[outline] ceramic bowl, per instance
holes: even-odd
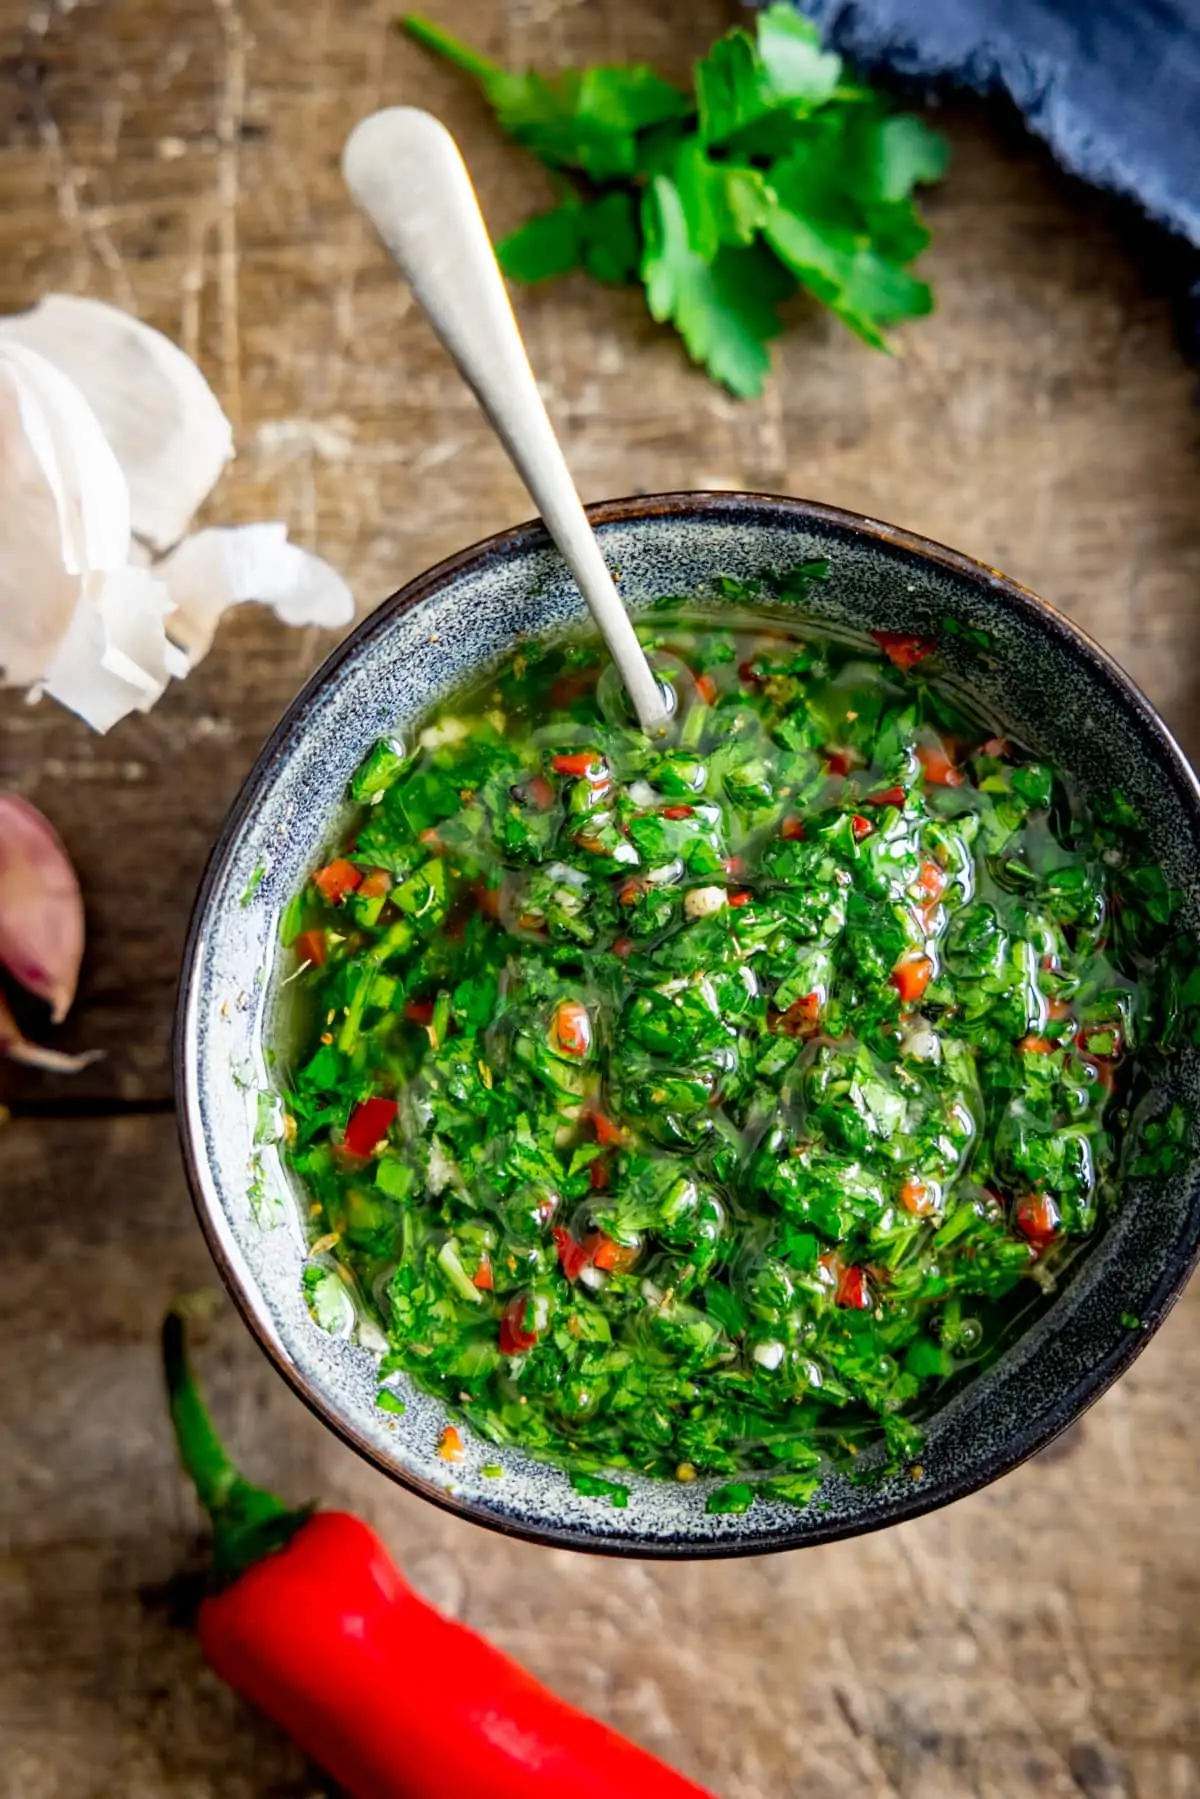
[[[547,633],[581,618],[584,606],[542,527],[532,523],[495,536],[423,574],[364,620],[309,683],[270,738],[226,821],[202,882],[185,955],[176,1039],[177,1094],[184,1158],[200,1219],[219,1267],[247,1322],[278,1369],[323,1421],[383,1472],[438,1504],[494,1528],[547,1543],[637,1555],[696,1557],[794,1548],[889,1524],[946,1503],[1004,1474],[1070,1424],[1134,1358],[1180,1291],[1200,1246],[1200,1168],[1163,1181],[1131,1183],[1119,1215],[1063,1293],[1008,1353],[932,1418],[920,1470],[855,1484],[834,1474],[807,1510],[761,1500],[740,1517],[705,1512],[711,1481],[680,1485],[633,1477],[626,1510],[575,1493],[563,1472],[465,1435],[465,1461],[451,1468],[434,1454],[446,1416],[436,1400],[409,1386],[402,1418],[377,1410],[377,1355],[363,1341],[327,1334],[313,1322],[301,1293],[305,1208],[276,1151],[266,1050],[281,911],[340,831],[348,780],[370,746],[509,649],[517,635]],[[703,595],[718,574],[746,577],[825,555],[832,568],[807,610],[839,624],[936,636],[953,673],[969,681],[1022,740],[1093,788],[1122,787],[1137,807],[1194,931],[1200,924],[1200,790],[1181,753],[1150,705],[1105,653],[1042,600],[989,568],[895,528],[816,504],[749,494],[685,494],[611,501],[590,512],[626,600],[636,609],[664,594]],[[1185,1101],[1200,1094],[1200,1056],[1181,1056],[1170,1078]],[[987,653],[954,624],[987,634]],[[500,1459],[501,1479],[480,1472]]]

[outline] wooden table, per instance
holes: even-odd
[[[863,1541],[750,1563],[701,1566],[620,1565],[505,1542],[396,1492],[333,1441],[282,1386],[225,1307],[202,1347],[217,1412],[253,1473],[297,1496],[320,1493],[373,1517],[428,1595],[491,1634],[553,1683],[712,1785],[726,1799],[1132,1799],[1200,1796],[1200,1604],[1192,1401],[1200,1378],[1200,1298],[1191,1298],[1120,1386],[1065,1440],[996,1487],[939,1515]],[[264,733],[330,643],[248,610],[226,622],[208,662],[153,712],[97,739],[63,711],[0,703],[0,777],[54,817],[78,860],[90,909],[90,948],[80,1001],[63,1040],[105,1049],[107,1059],[71,1082],[0,1073],[11,1116],[0,1138],[0,1789],[12,1799],[295,1799],[327,1789],[284,1741],[216,1684],[161,1596],[198,1533],[162,1417],[154,1337],[170,1296],[214,1284],[180,1177],[167,1049],[179,945],[205,850]],[[0,0],[0,309],[16,310],[50,288],[90,292],[131,306],[199,356],[236,424],[239,456],[209,509],[213,519],[283,518],[348,572],[364,609],[435,559],[529,511],[517,483],[342,192],[336,158],[351,121],[389,100],[432,104],[462,137],[493,225],[506,228],[546,192],[541,174],[493,133],[477,98],[390,32],[388,1]],[[595,290],[580,279],[519,297],[532,350],[585,495],[716,485],[814,495],[905,523],[1005,567],[1083,620],[1142,682],[1195,753],[1200,547],[1193,381],[1171,343],[1165,248],[1146,228],[1063,179],[1011,123],[950,110],[956,166],[932,205],[940,311],[886,360],[803,306],[796,308],[767,398],[739,406],[691,371],[634,294]],[[557,61],[637,53],[679,72],[727,18],[716,1],[438,0],[439,17],[505,58]]]

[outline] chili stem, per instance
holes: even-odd
[[[313,1507],[290,1508],[274,1495],[247,1482],[229,1458],[218,1435],[193,1377],[188,1354],[185,1319],[174,1309],[163,1319],[162,1354],[169,1409],[181,1462],[210,1518],[213,1532],[214,1576],[219,1585],[230,1584],[258,1560],[284,1545],[311,1515]]]

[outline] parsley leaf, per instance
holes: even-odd
[[[716,42],[706,57],[697,62],[695,73],[701,134],[706,144],[720,144],[782,109],[793,117],[814,110],[832,97],[840,79],[843,65],[837,54],[822,52],[816,28],[786,3],[769,6],[758,19],[756,39],[743,29],[736,29]]]
[[[744,249],[722,247],[710,261],[692,248],[682,199],[676,184],[661,176],[653,180],[642,205],[646,244],[641,268],[650,311],[657,322],[674,322],[692,359],[741,398],[759,395],[771,363],[765,344],[783,329],[776,308],[793,286],[785,271],[756,244]]]
[[[762,172],[752,166],[713,160],[697,138],[686,139],[678,146],[671,174],[686,216],[689,240],[697,254],[710,261],[722,245],[749,246],[770,215],[775,198]]]
[[[622,284],[637,278],[641,252],[641,237],[635,201],[630,191],[614,189],[591,201],[573,199],[534,217],[496,245],[503,272],[526,285],[561,275],[581,266],[604,284]]]
[[[628,1505],[629,1488],[621,1483],[612,1482],[582,1471],[572,1471],[570,1475],[571,1484],[575,1491],[586,1497],[608,1498],[613,1508],[624,1508]]]
[[[476,53],[420,15],[406,15],[400,25],[408,35],[478,80],[503,129],[552,166],[577,168],[597,180],[632,174],[636,164],[636,136],[639,131],[686,115],[692,110],[688,97],[645,65],[592,67],[579,71],[567,71],[552,81],[531,71],[514,75]]]
[[[893,113],[883,95],[846,81],[840,56],[823,50],[816,28],[782,0],[761,11],[751,29],[736,27],[695,63],[693,97],[641,65],[567,70],[555,77],[509,73],[421,17],[410,15],[398,22],[407,34],[478,81],[503,128],[551,168],[568,189],[557,205],[529,220],[497,246],[502,266],[512,279],[536,283],[582,268],[606,284],[642,281],[652,317],[677,329],[692,359],[740,398],[760,394],[769,366],[768,343],[781,329],[777,305],[801,285],[869,344],[887,349],[887,328],[932,310],[932,291],[908,267],[930,238],[912,200],[917,187],[941,179],[948,161],[945,141],[916,117]]]
[[[795,276],[868,343],[885,349],[884,327],[932,311],[932,291],[896,260],[886,227],[894,229],[902,221],[885,216],[882,242],[872,239],[870,220],[842,179],[844,170],[834,158],[831,144],[817,139],[800,143],[772,166],[769,179],[778,199],[765,225],[766,240]]]

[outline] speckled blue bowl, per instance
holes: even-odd
[[[333,1337],[314,1324],[301,1293],[304,1199],[293,1188],[272,1140],[265,1047],[282,908],[339,832],[348,780],[370,745],[509,649],[518,634],[541,634],[580,618],[583,604],[539,524],[503,533],[443,563],[386,602],[354,631],[302,692],[268,742],[225,823],[201,887],[185,955],[175,1049],[183,1154],[201,1222],[229,1289],[270,1358],[316,1413],[375,1466],[435,1502],[479,1522],[534,1540],[594,1550],[674,1557],[754,1553],[829,1540],[904,1519],[954,1499],[1007,1472],[1073,1421],[1132,1360],[1179,1293],[1200,1250],[1200,1166],[1168,1181],[1132,1183],[1121,1214],[1063,1294],[1001,1360],[934,1417],[920,1470],[857,1485],[832,1475],[807,1511],[762,1500],[743,1516],[706,1514],[707,1481],[681,1486],[633,1478],[627,1510],[576,1494],[562,1472],[465,1435],[465,1461],[452,1469],[434,1454],[445,1416],[438,1402],[410,1386],[402,1418],[377,1410],[376,1353],[355,1336]],[[1030,744],[1089,786],[1122,786],[1136,805],[1195,932],[1200,924],[1200,788],[1157,714],[1110,659],[1050,606],[989,568],[894,528],[812,503],[754,495],[688,494],[613,501],[591,511],[625,597],[635,609],[665,594],[703,594],[719,573],[745,577],[827,555],[832,569],[808,609],[837,623],[936,635],[951,666]],[[1178,1097],[1200,1094],[1200,1057],[1188,1052],[1174,1067]],[[947,619],[988,633],[989,654],[945,629]],[[502,1479],[480,1472],[500,1459]]]

